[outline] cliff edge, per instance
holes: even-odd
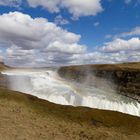
[[[64,78],[75,81],[79,82],[83,82],[87,81],[94,86],[102,88],[109,87],[109,86],[117,91],[117,93],[122,94],[126,96],[130,97],[139,101],[140,101],[140,62],[136,62],[138,63],[132,63],[116,64],[112,64],[94,65],[87,65],[75,66],[71,66],[61,67],[58,71],[59,75]]]
[[[7,87],[7,82],[5,76],[1,74],[1,71],[9,69],[10,67],[4,64],[4,62],[0,62],[0,88],[3,87],[3,88]]]

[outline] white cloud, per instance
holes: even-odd
[[[130,4],[132,0],[125,0],[123,1],[127,4]]]
[[[6,63],[15,66],[39,66],[62,65],[80,64],[95,63],[112,63],[119,62],[136,61],[140,61],[140,38],[132,38],[128,40],[120,39],[116,39],[111,42],[106,43],[94,52],[88,53],[85,45],[80,45],[79,42],[81,36],[67,31],[57,26],[54,23],[50,22],[43,18],[33,18],[28,15],[17,12],[11,12],[7,14],[0,15],[0,47],[6,48],[6,54],[3,55]]]
[[[105,43],[105,45],[99,49],[102,50],[100,51],[112,53],[113,52],[129,51],[138,51],[136,50],[140,51],[140,39],[138,38],[132,38],[128,40],[118,39],[116,39],[111,42]]]
[[[111,42],[105,43],[105,45],[100,47],[98,47],[98,52],[94,53],[92,53],[94,56],[90,55],[93,57],[89,59],[91,59],[94,58],[96,63],[114,63],[131,62],[136,62],[140,61],[140,39],[138,38],[132,38],[128,40],[118,39],[120,38],[116,39]],[[95,55],[97,57],[94,57]]]
[[[15,66],[26,66],[30,65],[31,66],[33,65],[35,58],[36,60],[35,50],[24,50],[18,46],[14,45],[11,46],[11,47],[6,50],[6,55],[5,62],[10,65]]]
[[[119,34],[115,35],[106,35],[105,38],[114,38],[115,39],[120,38],[133,37],[139,37],[140,35],[140,26],[138,26],[134,28],[127,32],[123,32]]]
[[[21,3],[22,0],[0,0],[0,5],[4,6],[15,7],[19,7]]]
[[[93,25],[96,27],[100,25],[100,23],[99,22],[95,22]]]
[[[128,37],[140,35],[140,27],[139,26],[134,28],[129,32],[126,32],[122,33],[119,35],[118,35],[114,37]]]
[[[54,23],[50,22],[43,18],[31,18],[29,15],[23,14],[19,12],[11,12],[7,14],[0,15],[0,43],[3,47],[7,47],[7,57],[5,57],[6,61],[12,64],[23,64],[37,62],[40,60],[44,61],[44,64],[50,64],[55,63],[56,59],[61,59],[56,61],[63,62],[65,58],[65,63],[69,63],[69,59],[71,55],[84,53],[86,51],[86,47],[83,45],[78,44],[79,40],[80,40],[81,36],[67,31],[55,25]],[[64,58],[60,56],[65,56]]]
[[[74,54],[84,53],[86,49],[84,48],[85,47],[76,43],[70,44],[63,43],[63,42],[56,41],[52,43],[48,45],[49,46],[45,49],[48,51],[53,52],[59,52],[57,51],[65,53],[72,53],[70,54],[76,53]]]
[[[11,12],[8,14],[4,14],[0,16],[0,36],[1,40],[6,42],[11,43],[11,42],[22,47],[30,49],[37,47],[47,47],[51,42],[58,41],[62,41],[66,43],[74,43],[79,41],[80,37],[80,35],[77,35],[73,33],[67,31],[57,26],[53,23],[47,21],[46,19],[42,18],[36,18],[34,19],[27,15],[17,12]]]
[[[69,0],[25,0],[28,2],[29,6],[35,8],[39,6],[41,6],[49,11],[49,12],[54,13],[54,12],[57,13],[61,11],[63,9],[67,9],[67,10],[71,15],[72,13],[73,18],[76,19],[82,16],[94,16],[103,11],[102,5],[101,4],[101,0]],[[22,1],[23,3],[26,1],[22,0],[0,0],[0,5],[13,7],[17,7],[21,6]]]
[[[71,62],[73,64],[77,64],[75,65],[80,64],[107,64],[116,63],[131,62],[139,62],[140,60],[140,52],[138,51],[126,51],[113,53],[109,53],[97,51],[97,52],[86,53],[82,55],[80,54],[76,54],[72,56],[73,58]]]
[[[110,34],[106,34],[108,35],[105,35],[106,40],[107,39],[111,39],[113,36]]]
[[[71,14],[73,14],[74,17],[87,16],[91,15],[94,16],[98,13],[102,11],[103,10],[101,4],[101,0],[85,0],[87,1],[79,0],[74,1],[76,0],[62,0],[62,6],[67,7],[65,8],[69,8],[68,9]]]
[[[36,0],[27,0],[30,6],[33,7],[41,6],[47,9],[48,11],[53,12],[60,12],[61,9],[66,8],[73,16],[73,17],[77,18],[83,16],[94,16],[103,10],[102,6],[101,5],[101,0],[85,0],[87,1],[83,0],[40,0],[42,1]]]
[[[30,6],[35,8],[36,7],[41,6],[47,9],[48,11],[53,12],[59,12],[60,9],[59,8],[61,1],[62,0],[27,0]]]
[[[4,58],[3,53],[0,49],[0,62],[3,62]]]
[[[56,15],[55,21],[54,21],[56,25],[64,25],[69,24],[69,21],[65,19],[60,15],[58,15],[57,17]]]

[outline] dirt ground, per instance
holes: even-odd
[[[107,111],[91,109],[82,107],[78,107],[74,108],[75,107],[57,105],[43,100],[38,99],[32,96],[10,91],[4,89],[0,89],[0,140],[140,140],[140,118],[131,116],[116,112]]]

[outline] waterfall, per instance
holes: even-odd
[[[10,71],[5,71],[1,73],[6,75],[9,83],[9,87],[11,90],[18,91],[32,95],[42,99],[44,99],[54,103],[63,105],[82,106],[100,109],[117,111],[137,116],[140,116],[140,103],[128,97],[118,94],[117,95],[115,91],[108,91],[108,92],[97,88],[93,86],[85,85],[79,83],[69,82],[63,79],[58,76],[56,71],[52,70],[22,70],[14,70]]]

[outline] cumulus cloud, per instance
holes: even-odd
[[[138,38],[132,38],[128,40],[118,39],[116,39],[111,42],[105,43],[105,45],[99,49],[102,51],[105,52],[114,52],[129,51],[140,51],[140,39]]]
[[[63,29],[55,24],[43,18],[32,18],[31,16],[18,12],[11,12],[7,14],[0,15],[0,47],[6,49],[6,53],[1,52],[0,55],[5,62],[10,65],[15,66],[48,66],[80,64],[104,63],[111,63],[133,61],[140,61],[140,39],[137,37],[126,40],[118,38],[119,39],[115,39],[111,42],[106,43],[102,46],[98,48],[95,52],[87,52],[87,47],[79,43],[81,36]]]
[[[69,21],[65,19],[60,15],[56,16],[56,17],[54,21],[56,25],[64,25],[69,24]]]
[[[110,34],[105,36],[105,38],[115,38],[113,39],[121,38],[125,38],[130,37],[128,38],[135,37],[139,37],[140,35],[140,26],[136,26],[138,27],[133,28],[129,31],[127,32],[123,32],[119,34],[115,35],[110,35]]]
[[[103,11],[102,5],[101,4],[101,0],[69,0],[25,0],[28,2],[29,6],[35,8],[39,6],[40,6],[46,9],[50,12],[53,13],[57,13],[64,9],[68,9],[66,10],[72,15],[74,19],[77,19],[82,16],[94,16]],[[13,7],[17,7],[21,6],[21,3],[26,1],[22,0],[0,0],[0,5]]]
[[[34,19],[27,15],[17,12],[9,12],[11,13],[1,15],[0,18],[0,36],[1,40],[9,43],[12,42],[17,45],[21,44],[20,45],[21,47],[28,48],[28,49],[38,47],[38,46],[43,47],[47,46],[52,42],[57,41],[61,42],[62,41],[66,43],[74,43],[79,41],[80,37],[81,36],[67,31],[57,26],[53,23],[47,21],[46,19],[42,18],[36,18]]]
[[[96,53],[96,58],[100,58],[95,61],[95,62],[100,63],[114,63],[131,62],[136,62],[140,61],[140,39],[138,38],[132,38],[128,40],[124,40],[119,38],[117,39],[116,39],[111,42],[105,43],[103,46],[99,47],[98,48],[98,53]]]
[[[101,5],[101,0],[85,0],[87,1],[83,0],[40,0],[42,1],[36,0],[27,0],[30,6],[33,7],[41,6],[47,9],[48,11],[53,12],[60,12],[60,10],[66,8],[73,16],[73,17],[77,18],[83,16],[94,16],[103,10],[102,6]]]
[[[15,66],[33,66],[34,63],[35,65],[34,60],[36,59],[35,50],[24,50],[18,46],[14,45],[10,45],[12,46],[8,48],[7,47],[6,54],[5,62],[10,65]]]
[[[22,1],[23,0],[0,0],[0,5],[5,6],[15,7],[19,7]]]
[[[56,59],[56,51],[59,58],[63,58],[59,56],[66,54],[65,55],[68,64],[69,63],[68,61],[69,55],[84,53],[86,51],[86,47],[83,45],[78,44],[79,41],[81,36],[67,31],[55,25],[54,23],[50,22],[43,18],[34,18],[34,19],[28,15],[20,13],[21,12],[9,12],[11,13],[1,15],[0,18],[0,43],[3,44],[3,47],[7,47],[7,57],[8,61],[7,62],[19,64],[27,63],[28,62],[42,60],[41,62],[52,63],[54,62],[53,59]],[[44,54],[44,52],[47,56],[46,58]],[[41,60],[38,56],[42,57]],[[25,61],[27,60],[32,60],[30,61]],[[37,57],[33,57],[31,56],[36,56]],[[36,58],[37,60],[34,59]]]
[[[127,37],[136,36],[140,35],[140,27],[139,26],[134,28],[129,32],[127,32],[121,33],[120,35],[114,36],[117,37]]]
[[[113,53],[109,52],[111,53],[101,52],[99,50],[96,52],[86,53],[82,55],[81,54],[75,55],[73,57],[73,61],[72,59],[71,64],[108,64],[128,62],[139,62],[140,60],[140,52],[136,51],[125,51]]]

